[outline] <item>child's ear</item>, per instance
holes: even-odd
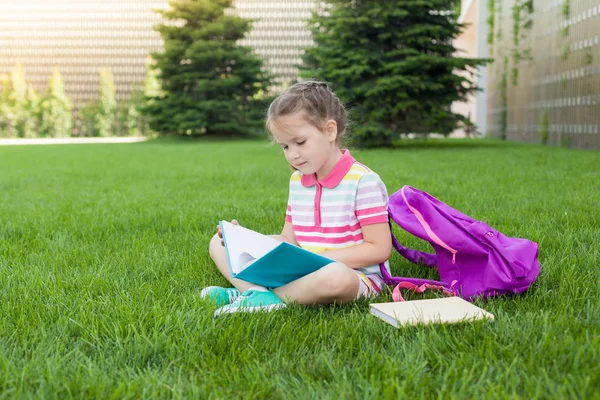
[[[333,142],[336,140],[338,132],[337,127],[337,122],[331,119],[326,122],[325,127],[325,133],[327,134],[329,142]]]

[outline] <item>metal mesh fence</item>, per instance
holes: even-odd
[[[600,148],[600,0],[541,0],[533,2],[533,10],[528,10],[524,0],[495,0],[489,2],[493,7],[490,11],[493,22],[493,36],[488,39],[494,61],[489,67],[488,96],[488,134],[510,140],[580,148]]]

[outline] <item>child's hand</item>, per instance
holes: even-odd
[[[222,232],[220,226],[218,224],[216,228],[218,237],[221,239],[221,245],[224,246],[224,242],[222,236]],[[235,225],[239,225],[239,224],[237,220],[231,220],[231,223]]]

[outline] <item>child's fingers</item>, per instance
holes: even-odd
[[[217,226],[217,234],[218,236],[221,240],[221,245],[224,246],[224,243],[222,233],[220,226]]]
[[[224,246],[223,236],[222,233],[220,225],[217,225],[216,228],[218,237],[221,239],[221,245]],[[234,219],[235,220],[231,220],[231,223],[235,225],[239,225],[238,221]]]

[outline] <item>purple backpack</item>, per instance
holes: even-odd
[[[506,294],[523,292],[533,283],[539,274],[538,249],[537,243],[524,239],[508,237],[487,225],[455,210],[427,193],[409,186],[405,186],[389,198],[389,217],[402,228],[411,234],[427,241],[434,247],[435,254],[426,253],[403,247],[392,234],[393,245],[402,256],[412,262],[438,268],[441,281],[413,278],[391,277],[386,268],[381,268],[384,281],[389,285],[396,285],[393,294],[394,301],[403,300],[398,289],[403,288],[418,292],[422,292],[427,289],[443,290],[446,294],[459,296],[468,300],[481,296],[485,297]]]

